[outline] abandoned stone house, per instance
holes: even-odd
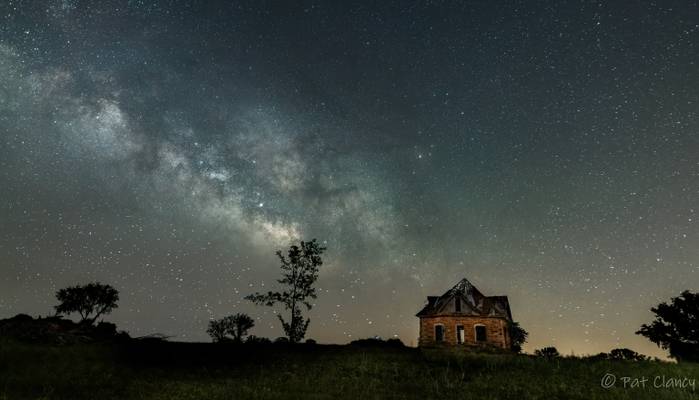
[[[488,346],[509,349],[511,345],[509,331],[509,324],[512,320],[510,308],[507,296],[485,296],[465,278],[441,296],[428,296],[426,305],[415,315],[420,318],[419,346],[440,345]]]

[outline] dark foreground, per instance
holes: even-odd
[[[563,398],[586,399],[699,399],[699,389],[655,387],[671,378],[699,379],[699,364],[676,364],[646,361],[642,362],[591,360],[569,358],[548,360],[526,356],[458,353],[408,348],[306,345],[291,346],[277,345],[246,346],[157,342],[127,342],[120,344],[31,345],[0,341],[0,399],[317,399],[381,399],[385,398],[434,399],[540,399]],[[602,377],[612,373],[617,378],[612,388],[602,388]],[[624,389],[623,377],[630,377]]]

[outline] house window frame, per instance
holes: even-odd
[[[488,334],[486,325],[482,324],[474,324],[474,336],[475,342],[480,343],[486,343],[488,340]],[[483,339],[481,340],[479,339],[478,330],[481,326],[483,330]]]
[[[455,312],[460,312],[462,311],[462,307],[461,300],[459,297],[456,297],[455,300]]]
[[[456,340],[457,344],[465,344],[466,340],[465,331],[465,326],[462,324],[457,324],[455,329],[456,333]],[[460,330],[463,334],[463,338],[459,336]]]
[[[446,332],[444,324],[440,323],[435,323],[434,326],[434,339],[436,343],[440,343],[445,341],[445,334]],[[441,330],[441,340],[437,332],[438,326]]]

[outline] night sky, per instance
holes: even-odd
[[[157,332],[185,341],[205,341],[207,320],[245,311],[258,320],[252,334],[274,338],[284,334],[271,308],[253,306],[243,296],[278,287],[279,265],[274,252],[295,240],[316,238],[327,247],[307,336],[326,344],[378,335],[417,344],[418,312],[428,295],[440,295],[465,276],[486,295],[508,295],[514,319],[531,333],[525,351],[552,344],[565,354],[594,353],[621,346],[659,357],[665,353],[634,332],[653,317],[648,308],[699,284],[699,7],[696,2],[389,2],[292,2],[4,1],[0,4],[0,317],[52,314],[57,288],[98,280],[120,290],[119,308],[106,318],[136,336]]]

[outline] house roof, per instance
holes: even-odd
[[[427,296],[427,304],[415,315],[419,317],[446,315],[458,315],[460,314],[478,316],[487,316],[504,317],[512,321],[512,318],[509,303],[507,296],[485,296],[465,278],[464,278],[441,296]],[[460,298],[462,307],[460,312],[451,309],[450,306],[455,298]]]

